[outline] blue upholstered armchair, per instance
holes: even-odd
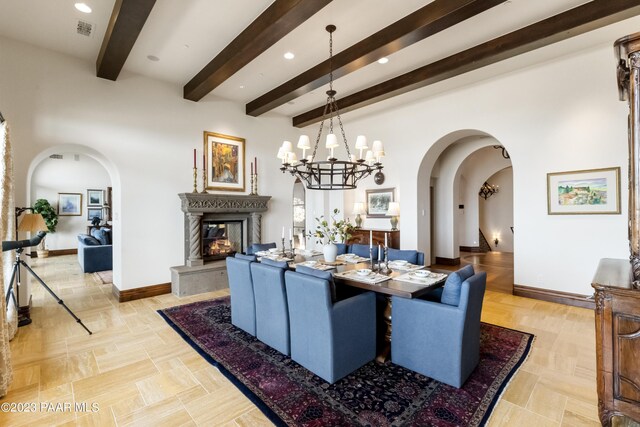
[[[465,277],[457,272],[450,274],[453,280],[445,285],[441,300],[448,303],[392,297],[393,314],[392,345],[392,362],[411,370],[458,388],[462,386],[479,362],[480,328],[480,320],[482,305],[486,284],[486,273],[482,272],[465,279],[460,283],[454,283]],[[449,292],[446,285],[459,286],[459,298],[455,306],[455,292]]]
[[[284,274],[286,269],[286,263],[282,266],[276,266],[274,261],[263,259],[261,263],[251,263],[251,270],[255,300],[256,330],[256,338],[273,348],[286,355],[290,355],[289,322]]]
[[[347,244],[343,243],[336,243],[337,249],[338,247],[337,254],[338,255],[342,255],[347,253],[349,247]]]
[[[424,265],[424,253],[414,250],[401,250],[397,249],[389,248],[387,253],[389,261],[400,260],[404,260],[412,264],[417,265]]]
[[[256,324],[255,303],[252,278],[250,266],[252,262],[244,259],[227,257],[226,259],[228,280],[231,297],[231,320],[232,324],[242,329],[246,332],[254,336],[256,335]]]
[[[270,242],[272,243],[265,243],[263,244],[259,243],[255,243],[249,246],[249,247],[246,252],[247,255],[252,255],[256,253],[256,252],[265,251],[271,248],[275,248],[277,247],[275,242]]]
[[[363,244],[351,244],[349,247],[349,252],[365,258],[370,258],[370,246]],[[373,250],[373,255],[374,259],[378,259],[378,247],[374,245]]]
[[[291,342],[291,358],[329,383],[335,382],[374,359],[376,351],[376,340],[375,297],[373,293],[367,292],[336,303],[331,303],[330,285],[328,280],[288,270],[285,274],[285,279],[289,311]]]

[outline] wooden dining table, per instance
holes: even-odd
[[[383,348],[376,358],[378,362],[383,363],[390,358],[392,323],[392,296],[407,298],[417,298],[426,295],[431,291],[444,285],[446,277],[432,284],[427,285],[416,284],[392,279],[408,272],[391,269],[386,273],[379,272],[392,278],[386,281],[374,284],[344,277],[334,275],[334,281],[337,286],[346,286],[374,292],[383,295],[386,300],[386,305],[382,314],[386,328]],[[336,263],[324,263],[335,267],[336,268],[328,271],[340,273],[347,271],[367,268],[371,268],[371,262],[350,263],[344,262],[338,262]],[[321,256],[306,256],[296,255],[290,266],[295,269],[295,264],[310,260],[316,260],[322,263]],[[425,268],[429,271],[436,273],[450,274],[450,271],[429,268]]]

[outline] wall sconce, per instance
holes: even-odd
[[[493,234],[494,239],[493,241],[496,247],[498,246],[499,242],[499,235],[498,233],[494,233],[494,236]]]
[[[480,190],[479,191],[479,196],[483,197],[486,200],[491,196],[494,194],[499,192],[499,186],[489,184],[485,181]]]
[[[497,237],[494,239],[494,243],[497,248],[499,241],[499,239]]]
[[[355,220],[356,228],[361,228],[362,224],[362,219],[361,214],[365,213],[364,207],[364,203],[360,202],[355,202],[354,204],[353,213],[357,215],[356,216]]]

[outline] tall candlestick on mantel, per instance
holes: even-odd
[[[257,157],[254,157],[255,169],[255,174],[257,175],[258,168],[257,165]]]
[[[253,165],[254,166],[252,162],[251,164],[251,175],[252,177],[254,173],[254,169]]]
[[[373,239],[372,230],[370,230],[370,234],[369,238],[370,242],[370,249],[374,248],[373,247]]]
[[[197,167],[196,162],[196,150],[194,147],[193,154],[193,167],[195,168]]]

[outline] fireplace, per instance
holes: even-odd
[[[236,252],[244,252],[244,245],[243,220],[230,220],[224,221],[203,219],[201,235],[202,237],[202,256],[205,263],[211,261],[224,259],[229,256],[234,256]]]

